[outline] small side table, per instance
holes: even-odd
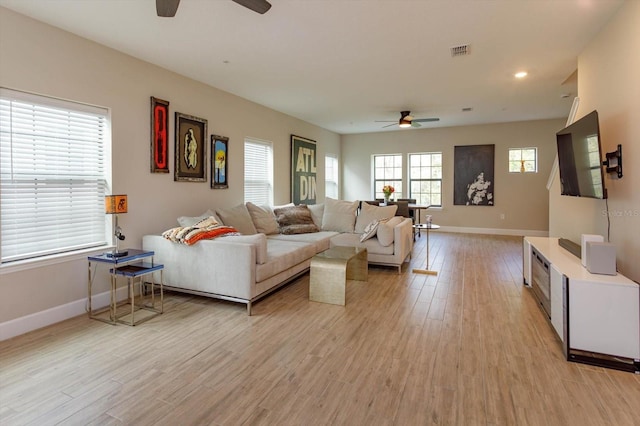
[[[311,260],[310,269],[310,276],[309,299],[313,301],[344,306],[346,301],[346,280],[367,281],[368,275],[367,248],[354,247],[339,247],[331,248],[315,255]]]
[[[111,257],[106,253],[88,257],[88,314],[90,318],[95,319],[111,324],[122,323],[133,326],[152,318],[163,312],[163,270],[164,266],[153,262],[154,252],[135,249],[127,249],[127,256]],[[94,311],[92,307],[92,290],[94,278],[97,267],[101,263],[113,266],[109,269],[110,277],[110,302],[108,307]],[[120,306],[127,304],[131,305],[131,310],[126,309],[124,313],[118,313],[119,306],[116,297],[118,276],[127,278],[128,287],[127,292],[128,296],[126,302]],[[144,284],[142,278],[150,274],[150,281],[151,292],[147,297],[143,297],[143,290]],[[160,271],[159,296],[159,307],[156,307],[156,286],[153,273]],[[135,299],[135,279],[140,281],[139,291],[140,299],[137,305]],[[136,320],[135,313],[141,309],[152,313]],[[108,310],[108,317],[99,316]],[[150,262],[142,260],[150,258]]]
[[[418,229],[419,231],[426,230],[426,236],[427,240],[426,242],[427,246],[426,251],[426,264],[425,269],[421,269],[415,268],[413,269],[413,273],[417,273],[431,275],[437,275],[437,271],[429,270],[429,230],[435,230],[440,229],[440,226],[429,222],[430,223],[424,223],[413,225],[414,229]]]

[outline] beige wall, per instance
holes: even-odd
[[[609,194],[610,240],[616,245],[618,267],[621,273],[640,282],[640,193],[637,186],[640,178],[640,54],[640,1],[626,1],[616,15],[588,45],[579,57],[578,66],[578,94],[580,98],[580,106],[576,117],[580,118],[595,109],[599,114],[602,148],[604,152],[614,151],[618,144],[622,144],[624,173],[622,180],[615,180],[606,175],[605,182]],[[599,234],[606,237],[608,224],[605,201],[561,196],[557,175],[550,193],[550,235],[568,238],[579,243],[582,234]]]
[[[373,193],[371,164],[373,154],[402,153],[406,161],[407,153],[428,152],[443,152],[443,209],[429,209],[434,222],[444,226],[466,228],[480,228],[493,230],[548,231],[548,197],[546,185],[555,153],[555,133],[564,126],[566,119],[549,120],[431,129],[412,129],[404,131],[343,136],[342,150],[344,181],[349,183],[343,187],[343,198],[351,200],[362,199],[371,199]],[[453,177],[454,145],[495,144],[495,180],[494,184],[495,206],[453,206]],[[539,172],[535,174],[508,174],[508,148],[538,147]],[[404,188],[409,188],[405,176]],[[505,220],[499,218],[501,214],[505,214]]]
[[[340,154],[340,136],[307,123],[194,81],[0,7],[0,86],[107,107],[111,108],[113,147],[113,192],[129,194],[129,213],[120,216],[120,223],[127,237],[125,246],[140,247],[142,235],[161,232],[176,225],[176,217],[183,215],[197,215],[210,208],[234,205],[243,202],[243,141],[246,136],[274,142],[275,160],[275,204],[281,204],[290,201],[290,133],[317,140],[318,182],[318,199],[324,199],[324,156],[326,152]],[[211,190],[208,183],[173,182],[173,166],[170,174],[151,174],[149,170],[150,128],[150,95],[170,101],[171,122],[169,131],[173,132],[173,113],[177,111],[207,119],[209,133],[229,136],[229,190]],[[86,298],[86,257],[29,270],[0,275],[0,323],[29,314]],[[173,146],[169,155],[173,159]]]

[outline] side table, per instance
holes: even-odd
[[[344,306],[346,301],[346,280],[367,281],[368,275],[367,248],[354,247],[339,247],[331,248],[317,254],[311,259],[310,270],[309,300],[313,301]]]
[[[128,248],[126,256],[112,257],[106,253],[88,257],[88,314],[90,318],[95,319],[111,324],[122,323],[133,326],[152,318],[163,312],[163,270],[164,266],[153,262],[154,252]],[[92,303],[92,290],[95,273],[99,264],[107,264],[111,266],[109,270],[110,278],[110,302],[107,308],[93,310]],[[124,303],[118,304],[116,296],[118,277],[127,277],[127,299]],[[156,307],[156,284],[154,278],[154,273],[160,271],[159,296],[159,307]],[[144,283],[142,279],[146,276],[150,276],[150,294],[144,297],[143,292]],[[136,304],[135,289],[135,280],[139,280],[139,300]],[[136,319],[136,312],[142,310],[150,313]],[[125,305],[130,305],[130,309],[119,309]],[[104,318],[104,313],[108,311],[108,316]],[[142,260],[150,258],[150,262]]]
[[[414,229],[422,230],[426,230],[426,264],[425,269],[419,269],[417,268],[413,269],[413,273],[417,273],[431,275],[437,275],[437,271],[429,270],[429,230],[435,230],[440,229],[440,226],[429,222],[427,223],[418,224],[414,225]]]

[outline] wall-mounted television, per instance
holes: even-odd
[[[607,198],[607,192],[605,187],[598,117],[597,111],[593,111],[560,131],[556,134],[558,154],[558,163],[562,195],[595,198],[602,199]]]

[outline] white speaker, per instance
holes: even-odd
[[[616,252],[615,245],[611,243],[602,242],[586,241],[586,267],[589,272],[593,274],[616,275]]]
[[[586,246],[588,241],[600,242],[604,242],[604,237],[600,235],[588,234],[582,234],[581,239],[581,258],[582,264],[585,268],[587,266],[586,257]]]

